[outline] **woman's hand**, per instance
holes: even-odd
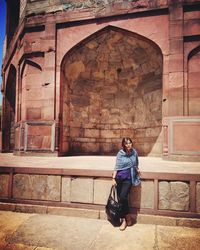
[[[117,184],[115,179],[113,177],[112,179],[112,185],[116,185]]]
[[[139,168],[136,168],[137,173],[139,177],[141,176],[141,172],[140,172]]]
[[[117,185],[115,178],[117,173],[117,171],[115,169],[112,176],[112,185]]]

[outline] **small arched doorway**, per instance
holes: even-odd
[[[7,80],[5,95],[5,104],[3,126],[3,151],[6,152],[12,152],[14,149],[14,134],[15,114],[15,109],[16,89],[16,70],[14,66],[12,65],[11,64]]]
[[[139,35],[116,27],[108,26],[89,37],[73,48],[64,56],[61,67],[61,138],[60,149],[62,153],[75,154],[115,154],[121,145],[121,137],[128,136],[134,139],[134,144],[140,155],[157,154],[161,154],[162,148],[158,139],[161,131],[162,109],[162,55],[161,51],[157,45],[151,41]]]

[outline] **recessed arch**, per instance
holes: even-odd
[[[3,150],[6,152],[10,152],[14,150],[14,133],[15,115],[15,111],[16,91],[16,68],[11,63],[10,67],[6,83],[5,94],[5,107],[4,111],[3,130]]]
[[[122,137],[127,136],[134,138],[135,146],[141,155],[156,154],[161,154],[162,148],[157,142],[161,131],[162,109],[162,64],[163,58],[159,46],[152,41],[138,34],[119,28],[112,26],[108,26],[93,34],[76,45],[64,55],[61,65],[61,101],[60,106],[61,118],[61,138],[60,147],[61,151],[71,154],[115,154],[119,148]]]
[[[43,95],[43,89],[40,89],[42,85],[43,73],[42,69],[44,57],[34,57],[33,60],[27,59],[25,59],[25,60],[21,66],[20,78],[21,90],[21,97],[19,103],[21,103],[25,104],[26,108],[27,109],[21,109],[20,112],[20,116],[22,120],[25,119],[31,120],[34,119],[41,119],[41,112],[40,108],[36,109],[34,109],[34,105],[38,106],[37,105],[37,101],[38,102],[41,95]],[[37,114],[36,115],[31,112],[32,108]],[[40,95],[36,94],[34,93],[39,93]]]
[[[200,66],[200,46],[198,46],[195,48],[189,53],[188,58],[188,87],[187,85],[188,93],[188,114],[191,116],[199,116],[200,114],[199,101],[200,103],[200,86],[199,82],[200,74],[199,70]]]
[[[41,71],[42,71],[42,67],[37,63],[33,61],[26,59],[23,64],[21,72],[21,79],[23,77],[24,71],[26,66],[29,65]]]

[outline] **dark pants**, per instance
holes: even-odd
[[[120,218],[125,218],[125,216],[129,213],[128,196],[129,193],[131,189],[132,183],[131,185],[131,180],[122,180],[116,179],[117,185],[117,190],[118,202],[121,203],[122,207],[120,215]]]

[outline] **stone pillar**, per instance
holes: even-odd
[[[47,95],[48,101],[47,99],[48,106],[45,107],[45,111],[46,115],[45,120],[54,120],[55,118],[55,33],[56,35],[55,27],[55,23],[46,23],[45,27],[44,38],[44,50],[45,52],[44,57],[43,78],[43,87],[48,88],[48,97]]]
[[[169,81],[168,96],[169,100],[168,109],[168,116],[183,116],[183,93],[184,79],[183,64],[184,60],[183,47],[183,9],[181,4],[177,3],[179,1],[171,1],[169,9],[170,9],[169,19]]]

